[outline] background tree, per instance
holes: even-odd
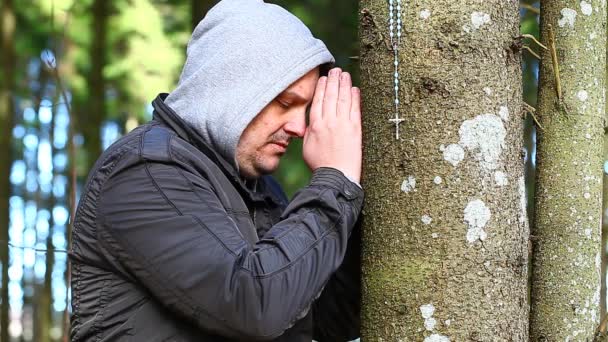
[[[191,0],[191,25],[192,31],[204,17],[208,10],[216,4],[219,0]]]
[[[401,140],[396,140],[396,126],[388,120],[395,117],[394,92],[394,53],[389,34],[389,9],[385,0],[366,0],[360,2],[361,75],[364,98],[364,172],[363,185],[366,189],[363,232],[363,340],[488,341],[528,341],[527,280],[528,230],[522,149],[523,145],[522,88],[519,30],[519,3],[511,1],[439,1],[420,3],[402,2],[404,29],[398,52],[399,110],[405,120],[401,125]]]
[[[89,55],[91,59],[90,67],[86,75],[88,92],[88,96],[86,100],[79,111],[78,125],[82,130],[84,137],[84,147],[86,150],[86,159],[85,170],[90,170],[99,155],[102,151],[102,146],[100,136],[100,127],[107,116],[106,103],[106,82],[104,73],[104,69],[107,64],[108,46],[107,41],[107,29],[112,2],[104,0],[93,0],[89,10],[92,16],[92,25],[90,51]]]
[[[12,158],[11,130],[13,126],[14,108],[14,92],[16,88],[15,76],[16,60],[14,34],[15,34],[16,20],[12,0],[3,0],[0,6],[0,55],[2,75],[0,79],[0,146],[2,150],[0,154],[0,240],[8,242],[9,216],[9,200],[11,192],[9,177]],[[0,247],[0,261],[2,265],[2,274],[0,290],[0,340],[8,342],[9,309],[8,276],[9,254],[8,248],[3,241]]]
[[[538,113],[540,122],[543,127],[538,136],[538,164],[536,188],[536,210],[533,242],[534,247],[531,292],[531,341],[592,339],[600,318],[600,289],[602,186],[603,136],[605,113],[606,34],[606,2],[598,1],[541,0],[541,40],[550,50],[543,52],[540,73]]]

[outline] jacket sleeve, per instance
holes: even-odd
[[[348,242],[347,250],[343,263],[331,277],[318,300],[313,305],[313,320],[314,330],[313,339],[319,342],[344,342],[354,340],[360,336],[360,315],[361,307],[360,303],[361,291],[361,265],[360,260],[361,244],[361,228],[359,219]]]
[[[227,337],[250,340],[269,340],[279,336],[299,319],[305,316],[332,274],[341,264],[347,248],[347,242],[360,211],[363,199],[363,191],[350,182],[338,170],[327,168],[316,169],[309,185],[296,194],[282,215],[282,220],[271,228],[263,238],[253,246],[244,240],[234,221],[230,219],[209,182],[178,163],[169,161],[158,162],[142,160],[134,165],[115,170],[101,189],[97,213],[99,239],[129,273],[148,289],[155,298],[172,311],[208,331]]]

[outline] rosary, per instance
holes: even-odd
[[[394,53],[394,85],[395,97],[394,101],[395,105],[395,117],[389,120],[392,123],[396,125],[396,139],[399,140],[399,126],[405,119],[400,118],[399,113],[399,57],[398,50],[401,39],[402,32],[402,21],[401,0],[389,0],[389,34]],[[394,32],[395,22],[395,16],[396,18],[396,28],[397,32],[396,37]],[[396,1],[396,9],[394,4]]]

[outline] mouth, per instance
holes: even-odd
[[[287,148],[289,143],[288,142],[274,141],[275,142],[271,142],[270,144],[275,146],[280,152],[285,152]]]

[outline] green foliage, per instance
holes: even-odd
[[[109,48],[115,52],[111,56],[109,65],[104,69],[104,76],[121,94],[120,98],[125,98],[129,101],[123,101],[122,105],[133,103],[131,111],[135,110],[137,114],[143,114],[145,105],[149,102],[160,92],[167,92],[175,86],[175,75],[179,73],[183,60],[180,50],[167,36],[163,30],[162,18],[160,12],[148,0],[133,0],[128,2],[124,1],[117,5],[117,15],[113,16],[110,23]],[[118,108],[114,111],[114,115],[118,115],[122,108]]]

